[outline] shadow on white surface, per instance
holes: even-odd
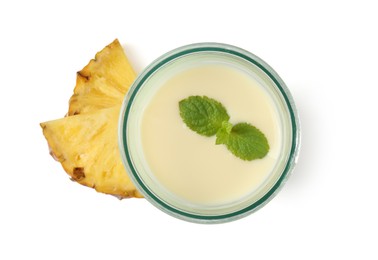
[[[319,169],[322,154],[321,149],[322,145],[321,130],[319,126],[321,121],[319,113],[316,112],[315,99],[311,97],[311,93],[308,93],[309,87],[303,88],[297,86],[294,88],[297,92],[294,98],[297,108],[300,120],[301,142],[299,155],[297,164],[283,189],[283,193],[288,194],[297,194],[299,192],[309,188],[315,184],[318,177]]]

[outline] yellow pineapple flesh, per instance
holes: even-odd
[[[120,106],[116,106],[111,108],[103,109],[90,113],[72,116],[46,122],[40,124],[43,130],[43,133],[49,145],[52,154],[62,165],[65,171],[70,175],[72,179],[83,185],[94,188],[99,192],[115,195],[121,198],[134,197],[142,197],[128,177],[123,165],[118,147],[118,119],[120,110]]]
[[[116,39],[102,50],[78,73],[74,93],[70,99],[67,117],[39,124],[43,129],[43,133],[49,145],[52,156],[61,163],[65,171],[70,175],[72,179],[83,185],[94,188],[99,192],[114,195],[120,198],[135,197],[142,197],[129,178],[122,163],[118,147],[118,139],[117,134],[119,113],[121,104],[125,95],[136,76],[135,72],[129,62],[119,41]]]
[[[90,61],[81,71],[77,72],[76,85],[72,97],[70,98],[68,116],[73,115],[92,112],[100,109],[110,107],[121,104],[125,95],[136,76],[136,75],[126,56],[124,50],[117,39],[96,54],[95,58]]]

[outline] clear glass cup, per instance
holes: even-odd
[[[140,74],[132,85],[123,102],[119,120],[119,146],[123,162],[128,173],[134,184],[150,203],[163,211],[175,217],[188,221],[199,223],[221,223],[235,220],[248,215],[259,209],[270,201],[282,187],[295,166],[299,151],[300,135],[299,119],[292,96],[285,84],[275,71],[265,62],[250,52],[234,46],[218,43],[197,43],[178,48],[163,55],[152,63]],[[163,81],[181,71],[202,63],[227,63],[251,74],[269,92],[280,115],[283,140],[282,150],[273,171],[258,191],[230,203],[213,207],[193,204],[180,197],[166,191],[162,185],[154,176],[144,156],[141,140],[140,125],[143,112]]]

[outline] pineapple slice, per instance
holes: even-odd
[[[115,195],[120,198],[135,197],[142,197],[128,177],[123,165],[119,151],[118,144],[118,119],[120,110],[120,106],[116,106],[111,108],[103,109],[91,113],[71,116],[39,124],[43,128],[43,133],[49,145],[52,154],[62,165],[65,171],[70,175],[72,179],[83,185],[94,188],[99,192]]]
[[[136,75],[126,56],[122,47],[116,38],[112,43],[96,54],[95,59],[92,59],[81,71],[77,72],[76,86],[74,90],[74,93],[70,99],[69,106],[68,116],[73,115],[87,113],[100,109],[110,107],[121,104],[125,95],[136,76]]]

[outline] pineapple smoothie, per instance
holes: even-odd
[[[213,206],[237,200],[257,191],[270,175],[276,164],[282,145],[282,138],[280,130],[280,118],[271,98],[255,79],[246,73],[227,65],[217,64],[206,64],[196,67],[187,69],[175,75],[163,83],[146,108],[142,118],[141,127],[141,138],[146,159],[156,180],[170,192],[194,204],[208,205]],[[265,133],[269,142],[270,152],[262,159],[247,161],[237,158],[223,145],[215,145],[215,137],[200,136],[188,128],[180,117],[178,104],[180,100],[193,95],[208,96],[220,101],[227,109],[231,117],[231,122],[236,123],[244,121],[251,122]]]
[[[119,128],[119,142],[122,159],[130,178],[144,197],[161,210],[175,217],[189,221],[203,223],[227,222],[243,217],[257,210],[270,201],[281,187],[294,167],[299,145],[298,122],[295,108],[287,88],[277,74],[263,61],[252,54],[234,46],[214,43],[204,43],[185,46],[169,52],[155,61],[138,76],[125,99],[121,110]]]

